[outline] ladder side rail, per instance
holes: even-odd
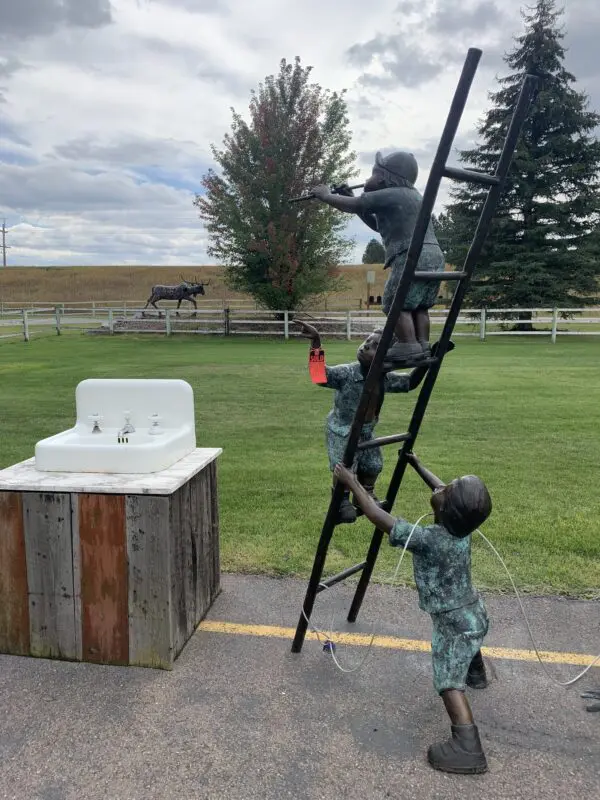
[[[314,561],[301,612],[291,650],[295,653],[300,652],[306,633],[316,597],[319,591],[319,587],[325,564],[329,545],[335,529],[335,520],[343,497],[344,487],[338,480],[333,491],[329,506],[318,543]]]
[[[449,342],[461,309],[463,301],[493,219],[496,208],[506,180],[521,129],[528,112],[536,81],[533,76],[527,75],[524,80],[518,100],[498,163],[496,174],[500,182],[489,189],[471,244],[463,265],[462,271],[468,274],[466,279],[458,283],[440,336],[437,354],[440,359],[431,366],[424,380],[408,429],[410,436],[409,442],[414,442],[419,430]]]
[[[343,463],[349,468],[353,461],[370,395],[379,380],[384,359],[392,339],[394,328],[417,265],[445,167],[482,53],[478,48],[469,48],[430,173],[408,251],[404,272],[396,293],[376,352],[365,382],[344,454]],[[321,534],[301,614],[292,646],[292,652],[299,652],[303,643],[324,567],[328,549],[335,527],[335,522],[345,488],[337,480]]]
[[[467,55],[430,172],[408,250],[404,270],[388,315],[377,350],[370,367],[356,412],[344,455],[344,463],[348,468],[352,464],[370,397],[379,380],[384,360],[392,340],[395,326],[414,276],[422,250],[424,240],[431,218],[445,167],[468,97],[469,93],[482,53],[480,49],[470,48]]]
[[[465,60],[429,176],[407,254],[404,272],[398,287],[376,352],[368,372],[343,457],[343,462],[348,468],[352,465],[371,393],[377,385],[387,351],[392,340],[397,319],[416,270],[446,164],[468,97],[469,93],[482,53],[480,49],[470,47]],[[335,527],[335,523],[345,488],[336,481],[319,541],[300,617],[292,645],[292,652],[300,652],[314,605],[324,567],[328,549]]]

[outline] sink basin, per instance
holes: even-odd
[[[81,382],[76,388],[76,403],[77,419],[74,427],[38,442],[35,449],[35,468],[47,472],[142,473],[158,472],[171,466],[196,448],[195,423],[193,389],[183,380],[139,379],[89,379]],[[127,419],[136,431],[120,435]],[[100,431],[92,432],[95,426]]]

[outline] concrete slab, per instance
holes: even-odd
[[[600,796],[600,714],[588,714],[578,692],[600,681],[598,669],[569,692],[549,684],[538,664],[497,658],[491,662],[496,678],[488,690],[470,693],[491,770],[484,776],[462,777],[433,772],[424,760],[427,745],[449,734],[441,701],[432,690],[429,653],[373,647],[362,669],[343,675],[316,642],[307,641],[301,654],[290,654],[290,640],[197,631],[170,672],[79,664],[0,656],[0,798],[14,800],[194,800],[272,798],[447,798],[515,800],[522,798],[576,798]],[[415,592],[371,585],[357,625],[348,627],[343,619],[353,588],[345,584],[319,596],[314,622],[328,628],[336,611],[335,627],[400,636],[426,640],[430,630],[428,617],[417,609]],[[295,628],[306,585],[305,581],[224,575],[224,588],[208,619]],[[593,654],[600,649],[600,604],[553,598],[527,598],[527,606],[544,649]],[[487,644],[505,647],[528,648],[527,635],[513,599],[490,595],[486,599],[493,621]],[[337,652],[343,666],[354,666],[365,657],[367,648],[339,646]],[[552,663],[551,674],[564,680],[582,668]]]

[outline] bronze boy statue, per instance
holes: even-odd
[[[380,340],[380,332],[374,332],[357,348],[357,362],[325,367],[324,374],[318,385],[335,389],[334,406],[327,418],[326,440],[330,466],[332,473],[337,462],[342,461],[354,417],[363,389],[366,376]],[[371,397],[360,438],[361,442],[372,439],[386,392],[397,393],[410,391],[418,387],[426,373],[426,367],[417,367],[407,374],[382,374],[378,389]],[[382,455],[379,446],[357,452],[353,467],[358,473],[358,480],[375,502],[379,502],[374,493],[375,483],[383,467]],[[338,523],[353,523],[357,517],[356,507],[351,503],[346,490],[339,510]],[[314,327],[302,321],[294,320],[302,329],[305,336],[311,337],[311,351],[318,351],[321,347],[320,335]],[[448,351],[455,346],[450,341]],[[435,352],[437,343],[431,348]]]
[[[344,212],[357,214],[369,227],[380,233],[385,247],[385,269],[391,266],[391,273],[386,282],[382,305],[384,313],[388,314],[404,269],[407,254],[422,199],[414,185],[418,174],[418,165],[412,153],[397,151],[384,158],[377,152],[371,177],[365,182],[363,195],[354,197],[351,190],[342,187],[334,193],[324,184],[311,190],[315,197]],[[429,309],[436,303],[440,282],[414,281],[410,287],[395,327],[396,340],[388,350],[384,364],[386,370],[415,365],[420,360],[430,355],[429,339],[430,331]],[[430,220],[417,268],[423,271],[444,272],[445,258],[437,240]]]
[[[432,641],[432,658],[434,686],[442,698],[451,722],[451,740],[428,747],[428,759],[431,766],[442,771],[465,774],[486,772],[487,763],[465,691],[465,684],[475,688],[485,688],[487,681],[480,648],[488,629],[488,617],[484,603],[471,583],[471,534],[490,515],[492,506],[487,488],[479,478],[471,475],[456,479],[447,485],[421,465],[413,454],[408,459],[433,492],[431,499],[435,523],[426,527],[416,526],[407,548],[413,555],[414,578],[418,590],[420,607],[431,615],[433,624]],[[388,533],[391,546],[405,546],[413,526],[402,518],[397,519],[376,505],[351,472],[339,463],[335,468],[335,476],[351,490],[366,515],[380,530]]]

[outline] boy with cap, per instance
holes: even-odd
[[[378,151],[370,178],[365,182],[363,195],[355,197],[350,189],[342,186],[333,194],[328,186],[322,185],[311,189],[315,197],[341,211],[357,214],[367,225],[381,235],[385,249],[384,269],[391,268],[391,273],[386,282],[382,305],[384,313],[388,314],[404,270],[408,250],[423,198],[414,185],[418,175],[418,166],[413,153],[397,151],[385,157]],[[410,286],[395,328],[396,340],[388,350],[384,364],[386,370],[412,366],[430,355],[429,337],[430,333],[429,309],[436,303],[440,282],[414,281]],[[416,270],[435,272],[444,272],[445,259],[436,237],[430,219]]]

